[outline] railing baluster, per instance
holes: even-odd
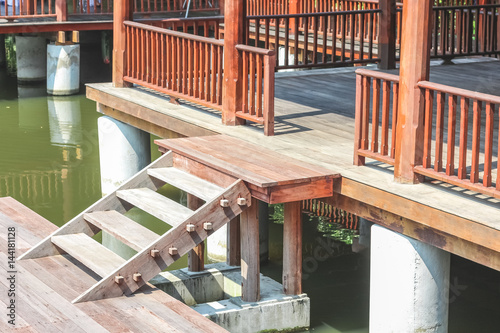
[[[382,86],[383,84],[382,91],[382,123],[381,152],[383,156],[388,155],[389,148],[388,144],[389,132],[389,124],[390,102],[390,90],[391,84],[389,80],[384,80]]]
[[[249,112],[251,115],[255,115],[255,63],[255,55],[253,54],[249,54],[249,58],[250,60],[249,64],[250,70],[250,79],[249,86],[250,84],[249,92],[250,90],[249,105]]]
[[[426,89],[425,94],[425,119],[424,142],[423,165],[426,169],[431,167],[431,157],[432,135],[433,108],[434,97],[434,93],[431,89]]]
[[[395,157],[396,139],[397,122],[398,114],[399,87],[399,83],[395,82],[393,84],[393,99],[392,124],[391,145],[391,152],[390,157],[393,158]]]
[[[460,141],[459,160],[459,164],[457,177],[460,179],[466,179],[467,175],[467,162],[468,128],[469,106],[469,99],[467,98],[461,97],[460,106],[461,110],[460,127]]]
[[[371,79],[368,77],[363,77],[363,95],[362,99],[363,103],[362,108],[362,120],[363,118],[362,127],[362,149],[367,150],[369,146],[369,137],[368,139],[369,131],[369,123],[370,101],[370,97]]]
[[[483,186],[490,187],[492,183],[492,167],[493,145],[493,141],[494,119],[494,105],[491,103],[486,103],[485,114],[486,114],[485,135],[484,165]]]
[[[372,134],[371,151],[375,153],[378,152],[378,140],[379,124],[380,102],[380,79],[373,79],[373,87],[372,96],[373,100],[372,111]]]
[[[450,176],[454,175],[454,167],[455,145],[456,121],[456,112],[457,96],[450,94],[448,97],[448,123],[447,146],[447,156],[446,175]]]
[[[263,73],[263,69],[262,56],[260,55],[256,55],[256,69],[257,73],[256,90],[256,95],[257,99],[256,106],[256,116],[261,118],[263,114],[262,109],[262,89]]]
[[[472,151],[471,170],[470,179],[471,183],[477,183],[479,180],[479,163],[480,143],[481,121],[481,114],[482,104],[479,100],[474,100],[473,105],[473,123],[472,146]]]
[[[217,68],[217,53],[214,45],[210,45],[211,51],[211,69],[210,73],[211,79],[211,101],[212,103],[216,103],[217,95],[216,97],[217,91],[216,86],[217,88],[216,75],[215,75]]]
[[[436,124],[436,133],[435,154],[434,169],[437,173],[442,171],[442,159],[443,145],[444,115],[445,97],[443,92],[437,92],[437,98],[436,96],[437,101]]]

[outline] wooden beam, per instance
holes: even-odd
[[[223,91],[222,122],[226,125],[234,125],[243,124],[244,120],[236,117],[236,112],[241,110],[242,102],[242,58],[239,52],[236,48],[236,45],[244,43],[246,4],[245,0],[232,0],[230,1],[225,1],[224,36],[224,72]]]
[[[55,21],[41,22],[36,22],[10,23],[0,24],[0,34],[9,34],[34,33],[64,31],[72,31],[76,30],[81,31],[93,31],[112,30],[113,26],[113,22],[110,19],[105,21],[73,21],[59,22]]]
[[[112,74],[113,78],[113,87],[127,87],[132,85],[122,80],[125,72],[126,56],[126,36],[125,27],[123,23],[124,21],[133,19],[133,1],[129,0],[122,0],[114,3],[113,16],[113,38],[114,42],[113,55],[113,70]]]
[[[242,300],[246,302],[257,302],[260,298],[260,264],[259,241],[258,201],[252,197],[250,207],[243,211],[240,217],[241,229],[241,263],[242,285]]]
[[[301,207],[301,201],[284,203],[284,215],[283,240],[284,244],[283,253],[283,275],[282,277],[284,293],[287,295],[297,295],[302,293],[302,230]]]
[[[381,11],[379,21],[378,53],[380,60],[378,67],[381,69],[396,69],[396,44],[395,40],[396,34],[396,0],[379,0],[379,8]]]
[[[205,242],[203,241],[188,252],[188,270],[194,272],[199,272],[204,270],[204,262]],[[187,196],[187,207],[193,210],[196,210],[202,206],[204,202],[200,199],[195,196],[188,193]]]
[[[423,177],[413,172],[413,167],[422,164],[423,155],[424,129],[423,119],[424,115],[424,96],[417,84],[420,81],[428,81],[429,77],[430,58],[432,11],[433,1],[429,0],[409,1],[403,6],[403,18],[400,69],[399,100],[394,176],[395,180],[402,183],[420,183]]]
[[[467,259],[478,263],[493,269],[500,271],[500,252],[491,249],[484,246],[461,238],[401,216],[391,213],[387,211],[341,194],[336,193],[332,197],[319,199],[338,208],[355,214],[359,217],[363,218],[394,231],[421,241]],[[453,226],[453,220],[448,220],[451,229]],[[498,239],[498,234],[493,235]]]
[[[228,230],[227,231],[227,250],[226,263],[231,266],[240,266],[241,262],[241,251],[240,228],[240,215],[229,222],[227,226]]]

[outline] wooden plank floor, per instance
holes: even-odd
[[[131,297],[121,297],[91,302],[72,304],[71,301],[95,283],[98,276],[70,257],[60,255],[32,260],[16,261],[16,325],[12,326],[5,320],[0,321],[0,332],[38,332],[42,333],[53,332],[227,332],[220,327],[162,291],[150,286],[141,289]],[[9,288],[7,279],[8,263],[7,247],[8,227],[16,227],[16,258],[57,228],[51,223],[11,198],[0,198],[0,225],[4,232],[0,233],[0,268],[2,272],[0,282],[0,304],[5,310],[9,301],[6,293]]]
[[[500,234],[499,201],[476,193],[443,184],[426,183],[417,185],[402,185],[394,182],[392,169],[377,162],[369,162],[363,167],[353,166],[355,81],[354,68],[335,69],[277,73],[275,109],[276,136],[265,137],[261,126],[252,124],[245,126],[230,127],[221,125],[220,113],[206,109],[200,109],[191,104],[173,105],[162,95],[139,88],[122,89],[112,88],[110,83],[88,85],[86,96],[108,106],[99,105],[98,109],[102,112],[146,130],[151,129],[150,122],[161,123],[163,127],[190,136],[201,128],[198,135],[209,135],[213,133],[220,133],[235,137],[311,164],[315,164],[342,175],[342,187],[337,191],[342,194],[428,226],[443,228],[444,232],[479,244],[483,243],[500,252]],[[461,64],[431,67],[431,81],[491,93],[500,92],[500,62],[475,62],[457,61]],[[466,223],[459,233],[452,224],[456,222]],[[489,235],[488,241],[478,235]]]

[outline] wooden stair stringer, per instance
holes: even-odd
[[[218,196],[207,202],[183,222],[170,230],[149,246],[137,254],[74,300],[73,303],[85,302],[131,294],[144,285],[155,276],[204,240],[211,234],[240,214],[247,206],[240,206],[237,202],[237,198],[245,198],[247,203],[251,203],[251,194],[242,180],[237,180],[222,193]],[[221,199],[229,199],[229,207],[223,208],[220,204]],[[212,230],[206,231],[203,227],[204,222],[212,222]],[[195,231],[188,233],[185,228],[189,224],[195,224]],[[171,256],[168,250],[172,247],[176,247],[178,254]],[[159,250],[158,254],[154,259],[151,255],[151,250]],[[141,278],[135,281],[133,276],[137,273],[141,273]],[[117,276],[123,277],[120,284],[114,282]]]
[[[52,237],[62,235],[79,233],[83,233],[89,236],[95,235],[100,229],[86,222],[84,218],[84,214],[98,211],[111,210],[115,210],[120,213],[126,212],[127,210],[123,203],[116,195],[117,191],[141,187],[148,188],[156,191],[160,187],[164,184],[164,182],[151,177],[147,174],[149,168],[171,167],[173,163],[173,152],[168,152],[143,169],[138,173],[129,179],[113,192],[102,198],[85,210],[79,214],[67,223],[45,238],[36,245],[19,257],[18,260],[27,259],[32,259],[60,254],[59,250],[51,242]]]

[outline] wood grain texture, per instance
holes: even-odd
[[[259,238],[258,201],[253,197],[252,200],[251,206],[240,215],[241,259],[242,291],[242,300],[246,302],[257,302],[260,298],[260,263]]]
[[[289,202],[284,204],[283,247],[283,272],[282,276],[284,293],[287,295],[297,295],[302,293],[302,232],[301,201],[294,202]]]

